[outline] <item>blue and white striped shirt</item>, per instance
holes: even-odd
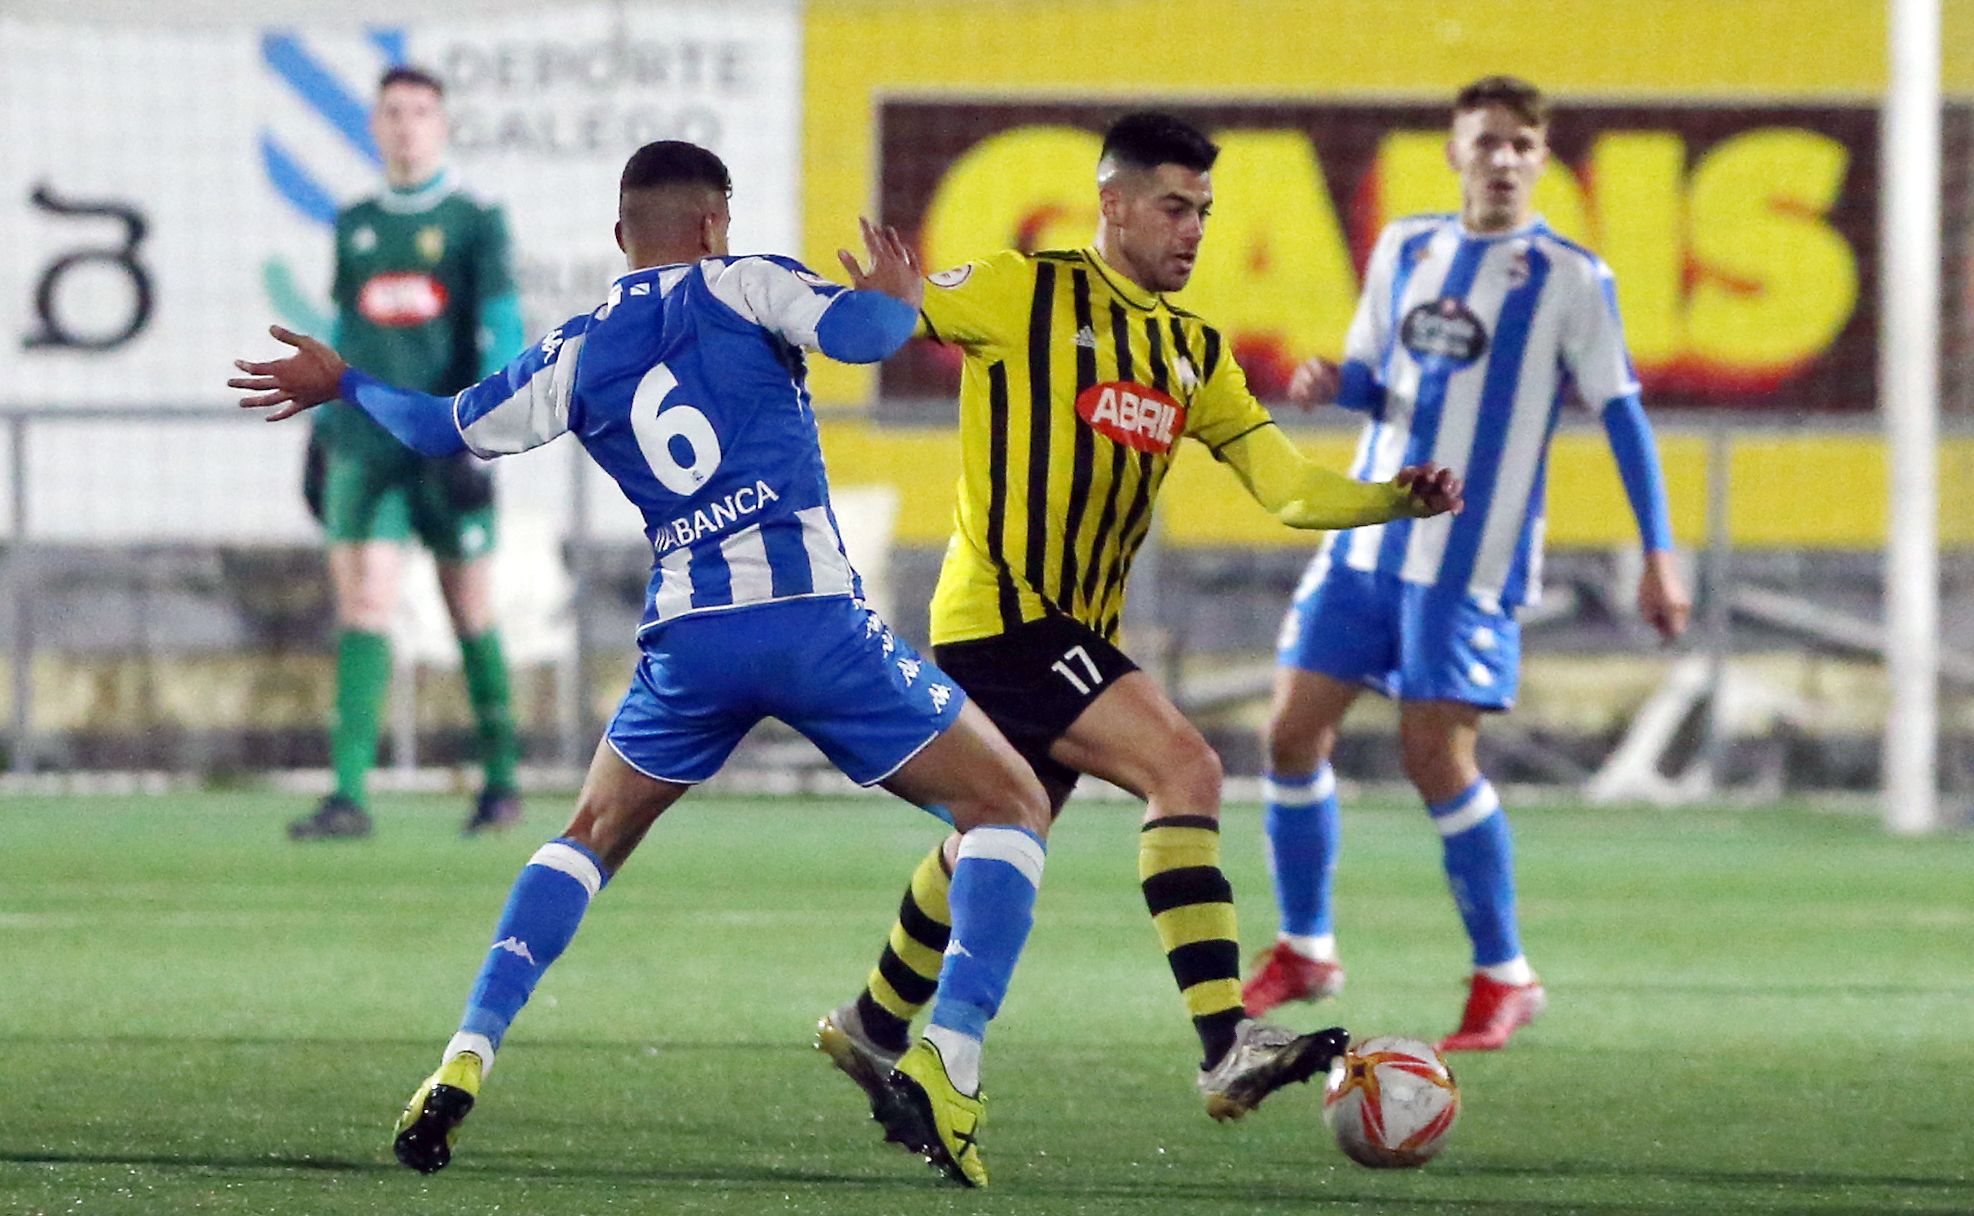
[[[1380,235],[1346,345],[1339,404],[1369,414],[1352,470],[1363,481],[1386,481],[1402,467],[1430,460],[1455,470],[1466,480],[1466,505],[1462,513],[1354,529],[1328,537],[1315,565],[1341,560],[1356,569],[1393,574],[1410,583],[1456,588],[1497,611],[1539,599],[1547,456],[1562,407],[1574,399],[1606,416],[1648,548],[1666,547],[1663,492],[1649,440],[1638,404],[1639,385],[1625,347],[1611,270],[1594,253],[1559,236],[1539,219],[1509,234],[1482,236],[1465,231],[1457,215],[1428,215],[1397,220]]]
[[[468,448],[484,457],[521,452],[571,431],[641,513],[655,561],[639,635],[684,616],[806,597],[861,597],[861,585],[846,555],[830,504],[818,433],[805,381],[805,350],[822,349],[825,313],[835,323],[862,316],[874,293],[847,291],[783,257],[747,255],[641,270],[618,279],[600,309],[571,319],[496,375],[455,397],[453,419]],[[909,333],[910,307],[880,296],[874,303],[905,316],[896,340],[836,339],[831,354],[862,343],[873,360],[892,349]]]

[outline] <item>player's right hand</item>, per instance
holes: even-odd
[[[1292,375],[1287,390],[1288,400],[1306,410],[1335,402],[1340,386],[1340,367],[1336,364],[1317,355],[1298,366]]]
[[[1394,483],[1408,490],[1414,517],[1425,518],[1445,513],[1458,513],[1464,506],[1464,486],[1462,480],[1449,468],[1438,466],[1430,461],[1419,465],[1402,468],[1394,478]]]
[[[871,262],[868,272],[862,268],[853,254],[843,248],[838,251],[839,260],[849,274],[854,289],[879,291],[902,301],[918,310],[923,304],[925,283],[917,254],[893,227],[878,225],[860,216],[860,228]]]
[[[348,365],[335,351],[314,338],[297,334],[277,324],[269,327],[271,336],[295,349],[295,353],[282,360],[259,362],[237,359],[233,365],[246,375],[229,379],[227,387],[251,391],[257,395],[243,397],[239,403],[242,408],[281,407],[266,416],[265,421],[279,421],[339,396],[341,379]]]

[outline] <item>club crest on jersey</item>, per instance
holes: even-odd
[[[388,272],[374,275],[363,284],[358,293],[357,312],[372,324],[389,328],[406,328],[429,323],[444,314],[449,296],[444,285],[432,276],[421,272]]]
[[[421,257],[430,262],[438,262],[443,256],[445,248],[445,234],[442,228],[434,225],[422,227],[416,235],[415,245]]]
[[[1158,453],[1168,453],[1184,430],[1187,412],[1185,407],[1165,392],[1133,382],[1105,382],[1091,386],[1078,395],[1075,404],[1078,415],[1091,427],[1116,442],[1139,451]]]
[[[1400,340],[1407,350],[1422,359],[1435,356],[1461,364],[1471,364],[1484,354],[1488,345],[1488,335],[1480,319],[1459,299],[1444,297],[1437,300],[1419,305],[1406,314],[1400,328]]]
[[[1528,242],[1520,241],[1515,244],[1507,271],[1507,280],[1511,290],[1519,288],[1527,284],[1531,276]]]
[[[957,288],[969,278],[972,270],[971,263],[927,275],[927,281],[938,287],[948,289]]]

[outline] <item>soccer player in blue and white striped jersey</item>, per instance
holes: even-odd
[[[1460,213],[1403,218],[1388,225],[1375,246],[1341,368],[1317,358],[1298,370],[1290,395],[1301,404],[1334,403],[1367,415],[1354,475],[1372,482],[1427,459],[1450,468],[1466,481],[1463,513],[1335,532],[1316,554],[1282,626],[1268,749],[1267,826],[1281,918],[1278,941],[1242,992],[1250,1016],[1292,999],[1319,999],[1343,986],[1329,903],[1339,832],[1335,781],[1329,763],[1338,724],[1366,686],[1399,700],[1403,763],[1443,840],[1445,870],[1473,948],[1475,970],[1460,1027],[1439,1044],[1442,1050],[1497,1050],[1547,1002],[1519,942],[1509,829],[1498,797],[1475,761],[1481,715],[1513,706],[1520,662],[1517,610],[1539,599],[1547,456],[1562,409],[1574,401],[1598,413],[1606,430],[1646,551],[1639,610],[1668,642],[1682,632],[1691,606],[1674,565],[1662,477],[1622,332],[1612,271],[1594,253],[1557,235],[1533,210],[1530,195],[1547,161],[1547,102],[1533,85],[1498,75],[1470,84],[1456,96],[1447,155],[1463,190]]]
[[[857,363],[881,360],[910,338],[925,288],[914,256],[895,232],[864,225],[871,269],[842,254],[855,290],[827,281],[786,257],[727,255],[729,174],[711,151],[664,140],[635,152],[623,172],[617,238],[632,267],[595,311],[571,318],[500,371],[449,399],[397,389],[351,369],[322,343],[275,329],[299,353],[276,362],[238,362],[244,406],[275,406],[274,420],[340,396],[423,455],[519,453],[571,432],[640,511],[655,558],[631,686],[607,728],[568,827],[536,853],[516,882],[442,1065],[408,1103],[393,1144],[400,1162],[427,1173],[441,1168],[503,1037],[544,971],[567,947],[590,903],[668,806],[719,769],[742,736],[764,717],[776,717],[809,737],[847,775],[933,810],[963,831],[952,879],[953,932],[927,1034],[878,1082],[891,1096],[875,1110],[890,1133],[960,1183],[985,1184],[978,1148],[980,1045],[1030,928],[1050,816],[1046,796],[1029,767],[953,681],[866,608],[835,523],[805,373],[806,350]]]

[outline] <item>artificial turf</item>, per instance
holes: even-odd
[[[1196,1048],[1135,887],[1135,810],[1115,804],[1075,806],[1056,830],[1032,943],[987,1049],[989,1190],[960,1192],[879,1141],[856,1092],[807,1046],[815,1018],[854,991],[873,960],[911,866],[937,835],[932,821],[879,801],[702,797],[676,808],[607,890],[514,1029],[446,1172],[421,1178],[392,1162],[388,1126],[450,1032],[512,874],[561,823],[562,800],[537,796],[527,825],[498,839],[458,839],[463,804],[432,798],[383,799],[373,840],[297,847],[281,837],[282,819],[304,808],[275,795],[234,793],[124,798],[8,798],[0,808],[0,1213],[946,1213],[1567,1212],[1970,1213],[1974,1205],[1974,838],[1888,839],[1870,821],[1798,809],[1654,811],[1552,806],[1515,809],[1525,940],[1551,991],[1551,1011],[1501,1055],[1455,1057],[1466,1109],[1441,1158],[1417,1172],[1367,1172],[1341,1157],[1321,1127],[1316,1086],[1281,1093],[1240,1126],[1211,1124],[1192,1090]],[[1415,807],[1349,805],[1337,894],[1348,989],[1327,1006],[1291,1006],[1284,1021],[1435,1038],[1456,1020],[1467,959],[1430,830]],[[1228,808],[1225,853],[1251,950],[1272,934],[1255,809]]]

